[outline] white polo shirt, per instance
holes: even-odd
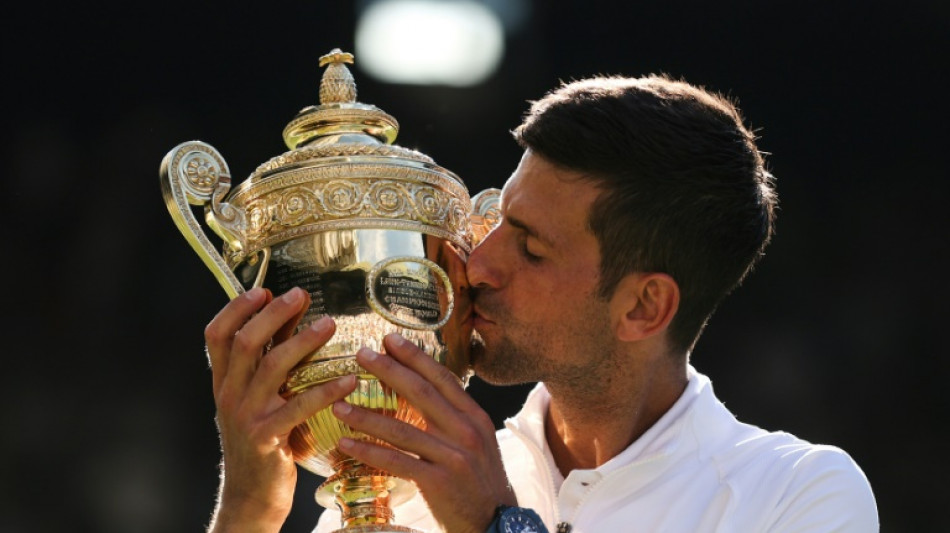
[[[509,479],[521,505],[536,510],[552,533],[560,523],[570,524],[572,533],[656,533],[845,532],[863,533],[879,531],[877,509],[869,483],[858,465],[843,451],[835,447],[811,444],[784,432],[771,433],[739,422],[714,395],[710,380],[690,367],[688,385],[680,398],[658,422],[620,454],[596,469],[571,471],[565,480],[556,467],[544,436],[544,418],[551,398],[542,383],[530,393],[522,410],[498,432],[499,444]],[[396,523],[428,533],[442,532],[431,516],[423,499],[418,496],[395,509]],[[339,512],[329,509],[322,514],[316,532],[323,533],[339,528]]]

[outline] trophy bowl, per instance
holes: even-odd
[[[498,191],[492,188],[471,199],[462,180],[422,153],[392,144],[398,132],[397,120],[374,106],[357,102],[355,81],[344,63],[353,63],[353,56],[336,49],[320,58],[320,67],[327,66],[320,84],[320,105],[303,108],[284,129],[283,137],[290,150],[260,165],[243,183],[231,190],[230,173],[224,159],[211,145],[198,141],[183,142],[165,155],[160,172],[163,196],[174,222],[232,299],[252,287],[266,287],[277,295],[299,286],[310,293],[311,304],[298,325],[298,329],[325,315],[334,318],[338,329],[331,340],[292,370],[280,391],[286,398],[339,376],[357,375],[357,387],[345,401],[421,427],[426,423],[416,410],[384,383],[358,365],[353,354],[363,346],[382,352],[382,338],[393,331],[412,341],[467,385],[471,326],[465,261],[474,244],[496,222]],[[415,494],[414,484],[349,458],[336,447],[340,437],[370,440],[334,418],[328,407],[294,428],[289,441],[298,465],[327,479],[315,494],[319,505],[340,508],[343,523],[339,533],[414,531],[395,524],[392,508]],[[206,224],[222,240],[219,254],[192,212],[192,206],[204,206]]]

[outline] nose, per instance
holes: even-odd
[[[466,264],[466,272],[469,283],[472,287],[481,288],[489,287],[496,288],[500,287],[501,274],[500,269],[502,262],[497,255],[497,228],[485,236],[483,240],[473,249]]]

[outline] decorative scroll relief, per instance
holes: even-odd
[[[185,190],[189,204],[200,206],[205,205],[211,197],[219,183],[230,186],[230,176],[225,163],[218,152],[208,145],[198,142],[182,144],[184,148],[176,151],[170,166],[171,171],[182,178],[179,182]]]
[[[496,188],[490,188],[484,190],[472,197],[471,201],[473,205],[470,220],[472,239],[473,246],[479,244],[500,222],[502,217],[500,208],[501,194],[501,190]]]
[[[295,185],[336,180],[347,180],[375,178],[426,184],[442,189],[454,196],[469,198],[468,191],[462,182],[438,167],[430,166],[415,162],[381,157],[364,159],[360,161],[354,161],[346,157],[329,157],[317,164],[311,161],[312,165],[289,168],[277,173],[263,177],[253,176],[241,184],[234,192],[231,199],[232,203],[241,204],[274,191]]]
[[[189,143],[184,143],[176,150],[170,166],[176,174],[190,204],[206,207],[206,220],[210,228],[224,240],[224,255],[230,264],[241,257],[241,250],[244,246],[244,218],[240,209],[222,201],[230,190],[231,178],[228,168],[221,155],[212,146],[196,141]],[[202,231],[198,226],[192,230]]]
[[[356,184],[349,181],[338,180],[329,182],[322,188],[324,201],[323,205],[329,215],[343,218],[355,215],[359,213],[363,206],[363,200],[361,188]]]
[[[288,230],[315,225],[339,227],[339,221],[351,221],[354,226],[369,227],[384,221],[402,222],[398,227],[424,231],[448,238],[464,248],[470,243],[467,194],[459,195],[421,179],[391,178],[401,170],[415,171],[419,169],[387,169],[387,178],[353,177],[352,173],[344,179],[324,176],[314,177],[311,169],[299,169],[300,176],[281,176],[284,187],[265,187],[263,182],[253,189],[254,195],[249,192],[234,199],[235,204],[246,198],[251,200],[245,206],[247,225],[246,231],[247,253],[251,253],[273,241],[276,235],[287,235]],[[311,227],[303,232],[312,232],[320,229]]]
[[[221,208],[220,199],[230,189],[230,177],[228,168],[222,156],[211,146],[200,141],[190,141],[178,145],[163,158],[160,170],[160,179],[163,197],[174,222],[193,249],[212,272],[230,297],[235,297],[245,290],[229,268],[234,265],[217,252],[192,211],[191,206],[205,206],[206,212],[216,216],[219,212],[214,208]],[[232,210],[224,223],[211,226],[225,241],[224,247],[226,256],[230,257],[235,248],[241,248],[240,237],[222,226],[242,219]],[[216,221],[214,216],[208,216],[209,222]]]
[[[434,165],[434,160],[421,152],[393,145],[337,144],[328,146],[319,145],[302,147],[275,157],[257,167],[250,177],[251,179],[256,178],[289,165],[293,165],[313,160],[323,160],[333,157],[372,156],[389,157],[397,157]]]
[[[315,384],[319,384],[334,378],[350,375],[359,375],[367,372],[356,361],[355,357],[345,357],[341,358],[319,361],[300,367],[290,372],[282,390],[283,394],[287,395],[298,392]]]
[[[219,181],[220,169],[206,154],[198,152],[191,152],[186,155],[182,162],[183,171],[182,172],[190,189],[196,191],[206,194],[210,194],[214,189],[215,184]]]

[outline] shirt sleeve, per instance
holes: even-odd
[[[831,446],[816,446],[795,461],[792,478],[776,510],[774,523],[767,531],[786,533],[877,533],[880,529],[876,502],[866,475],[846,452]]]

